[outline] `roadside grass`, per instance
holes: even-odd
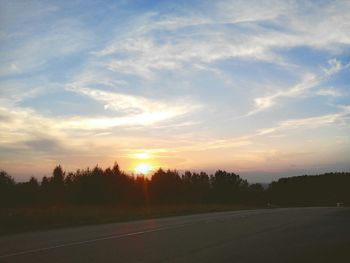
[[[255,206],[220,204],[211,204],[207,205],[201,204],[183,204],[181,205],[163,205],[141,206],[108,206],[104,205],[74,206],[60,205],[44,207],[32,207],[0,208],[0,235],[4,235],[30,231],[51,229],[63,227],[71,227],[76,226],[128,221],[163,217],[201,213],[250,209],[260,208]]]

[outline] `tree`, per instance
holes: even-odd
[[[212,199],[217,202],[236,202],[240,201],[242,196],[242,192],[246,190],[248,186],[247,181],[240,178],[240,176],[234,173],[229,173],[225,171],[219,170],[215,172],[214,176],[211,177],[212,193],[213,194]]]
[[[169,170],[165,171],[161,168],[155,172],[151,179],[150,184],[150,189],[151,201],[155,203],[179,203],[183,202],[183,194],[182,196],[183,191],[182,186],[183,186],[181,178],[176,170],[173,171]]]
[[[15,189],[15,182],[13,178],[4,171],[2,169],[0,172],[0,206],[8,206],[13,204],[13,198],[15,195],[14,191]]]

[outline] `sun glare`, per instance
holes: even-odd
[[[134,170],[136,171],[134,172],[138,172],[137,173],[146,175],[147,174],[154,169],[153,168],[151,165],[150,165],[146,163],[142,163],[138,165],[137,165]]]
[[[138,159],[148,159],[150,158],[150,154],[146,152],[142,152],[134,154],[134,157]]]

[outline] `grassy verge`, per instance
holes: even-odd
[[[173,205],[132,207],[118,206],[61,206],[39,207],[34,207],[30,208],[26,207],[5,209],[0,209],[0,235],[36,230],[52,229],[62,227],[119,222],[143,219],[200,213],[214,212],[258,208],[256,207],[237,205],[218,205],[214,204],[208,205],[191,205]]]

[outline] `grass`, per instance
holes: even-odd
[[[257,208],[248,206],[238,205],[230,205],[212,204],[208,205],[196,204],[187,204],[185,205],[164,205],[142,206],[69,206],[32,207],[6,208],[0,209],[0,235],[10,234],[28,231],[51,229],[63,227],[87,225],[129,221],[143,219],[192,214],[201,213],[248,209]]]

